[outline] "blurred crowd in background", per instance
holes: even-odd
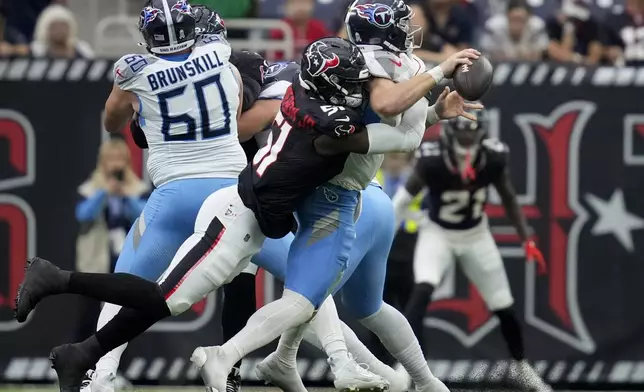
[[[644,63],[644,0],[409,0],[416,12],[413,23],[423,27],[416,41],[422,44],[415,54],[429,62],[439,62],[459,49],[473,47],[480,49],[492,59],[499,61],[548,61],[589,65],[618,65],[637,66]],[[0,57],[15,57],[24,56],[62,58],[88,58],[105,55],[92,49],[91,37],[79,36],[78,21],[70,5],[74,0],[3,0],[0,7]],[[351,0],[200,0],[195,2],[214,7],[227,20],[242,18],[283,19],[292,30],[294,39],[294,58],[298,58],[300,50],[313,40],[329,35],[343,35],[343,15]],[[282,38],[283,31],[268,31],[260,38],[278,40]],[[134,10],[143,6],[144,0],[122,0],[129,2]],[[283,53],[274,53],[273,60],[288,57]]]

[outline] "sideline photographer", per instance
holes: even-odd
[[[76,271],[81,272],[97,272],[101,273],[112,272],[116,261],[123,247],[127,233],[143,210],[150,187],[138,178],[132,169],[129,148],[123,138],[115,137],[100,146],[97,166],[89,179],[77,189],[82,199],[76,206],[76,218],[81,225],[76,246]],[[94,332],[100,308],[98,301],[91,301],[81,307],[81,315],[86,322],[81,322],[82,327],[79,333],[83,339]]]

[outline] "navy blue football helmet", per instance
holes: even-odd
[[[193,11],[195,15],[196,23],[196,31],[197,35],[206,34],[219,34],[226,38],[227,38],[227,30],[224,21],[216,11],[204,5],[193,5]]]
[[[169,54],[176,53],[191,47],[195,44],[196,33],[195,28],[195,18],[190,5],[186,0],[148,0],[140,15],[139,28],[144,39],[146,48],[153,54]]]
[[[331,37],[333,38],[323,38],[313,42],[304,51],[301,62],[300,82],[303,87],[314,92],[332,105],[339,105],[353,107],[358,107],[362,105],[365,94],[364,85],[370,78],[370,74],[366,64],[366,60],[358,47],[345,39]]]
[[[422,28],[410,25],[413,14],[413,10],[402,0],[355,0],[349,7],[345,19],[345,23],[349,39],[356,45],[379,45],[385,50],[397,53],[411,51],[415,48],[414,41],[414,35]]]
[[[478,121],[472,121],[466,118],[460,116],[450,119],[444,124],[442,137],[450,146],[455,147],[470,148],[479,144],[483,139],[487,137],[488,131],[488,121],[487,116],[484,110],[471,110],[466,111],[475,115]]]

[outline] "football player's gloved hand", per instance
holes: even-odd
[[[543,256],[540,250],[536,246],[535,242],[530,240],[524,243],[524,247],[526,258],[529,262],[536,262],[538,265],[538,271],[539,275],[543,275],[543,274],[547,273],[547,266]]]

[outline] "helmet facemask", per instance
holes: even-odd
[[[423,37],[423,31],[422,26],[410,24],[415,14],[415,12],[412,8],[407,5],[407,8],[409,12],[407,17],[401,18],[397,24],[397,27],[403,31],[407,35],[405,42],[406,53],[411,53],[415,49],[421,48]],[[418,40],[418,44],[416,44],[416,38],[417,34],[421,36]]]

